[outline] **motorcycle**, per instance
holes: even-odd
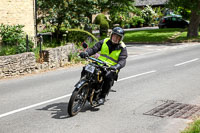
[[[68,112],[70,116],[74,116],[78,114],[84,106],[87,101],[89,102],[92,107],[94,107],[98,106],[98,100],[100,99],[100,95],[102,91],[102,87],[104,83],[104,75],[109,72],[113,72],[116,70],[111,70],[111,69],[108,64],[98,59],[91,57],[87,57],[85,58],[90,61],[89,62],[85,67],[84,65],[80,80],[78,82],[75,86],[75,88],[70,98],[68,106]]]

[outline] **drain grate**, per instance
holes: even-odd
[[[178,103],[174,101],[166,101],[166,102],[151,110],[145,113],[144,114],[144,115],[148,115],[160,117],[166,117],[179,118],[188,119],[192,119],[193,116],[198,115],[200,114],[200,107],[195,105],[186,104]]]

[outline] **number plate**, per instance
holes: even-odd
[[[87,65],[85,68],[85,70],[91,73],[94,73],[95,67],[91,65]]]

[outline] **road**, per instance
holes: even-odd
[[[186,104],[200,105],[200,77],[200,53],[199,55],[200,45],[196,44],[188,44],[181,46],[175,46],[149,45],[137,46],[127,45],[129,55],[126,67],[121,70],[118,82],[116,82],[113,88],[116,92],[111,92],[107,98],[105,105],[96,108],[92,108],[88,105],[75,117],[69,117],[67,111],[68,101],[74,85],[79,79],[82,67],[75,67],[68,69],[65,68],[45,73],[0,81],[0,133],[65,133],[63,132],[72,133],[143,133],[179,133],[179,131],[184,129],[191,120],[187,119],[167,117],[158,117],[143,114],[167,101],[173,100],[174,101]]]

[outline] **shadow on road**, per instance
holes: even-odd
[[[62,119],[71,118],[68,113],[68,103],[60,102],[62,103],[56,103],[48,105],[47,106],[40,109],[36,109],[36,110],[43,111],[47,111],[51,112],[52,118],[57,119]],[[99,111],[99,108],[95,107],[96,108],[91,107],[87,102],[84,107],[79,113],[82,112],[90,111],[92,112]]]
[[[60,102],[62,103],[56,103],[48,105],[47,106],[40,109],[36,109],[42,111],[47,111],[51,112],[52,118],[57,119],[65,119],[70,117],[67,110],[68,104],[69,103]]]

